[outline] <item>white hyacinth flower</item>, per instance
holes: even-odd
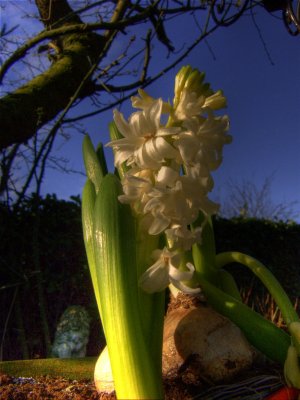
[[[125,121],[123,115],[116,110],[114,112],[114,119],[118,129],[124,138],[107,143],[115,150],[115,164],[117,167],[126,161],[127,165],[135,165],[140,168],[149,169],[158,169],[165,160],[178,157],[178,151],[165,139],[169,136],[179,133],[181,129],[177,127],[166,128],[160,126],[160,122],[163,103],[161,99],[154,101],[150,107],[142,111],[133,113],[129,118],[129,122]]]
[[[207,97],[206,97],[204,105],[205,108],[208,108],[212,110],[218,110],[223,108],[226,107],[226,99],[221,90],[218,90],[218,91]]]
[[[176,108],[174,113],[175,119],[180,120],[187,120],[192,118],[195,116],[199,116],[205,113],[209,110],[216,110],[222,108],[226,105],[226,101],[221,90],[207,97],[204,95],[198,95],[196,92],[192,92],[187,89],[183,89],[180,98],[179,102]]]
[[[189,294],[195,294],[200,292],[200,288],[191,288],[184,284],[183,281],[188,281],[192,279],[195,268],[191,263],[187,263],[188,271],[182,271],[178,269],[181,261],[181,256],[179,253],[170,251],[166,247],[162,250],[155,250],[152,257],[156,260],[153,265],[146,270],[144,274],[140,277],[139,282],[140,287],[146,292],[151,293],[162,291],[171,283],[178,289]]]
[[[127,121],[120,112],[114,110],[114,121],[122,138],[108,143],[114,150],[115,166],[120,167],[124,162],[129,171],[122,177],[123,194],[118,199],[123,203],[130,204],[139,219],[139,232],[147,232],[151,235],[158,235],[164,232],[169,249],[157,250],[155,254],[156,261],[141,277],[140,284],[143,289],[151,293],[162,290],[171,283],[180,290],[194,293],[196,289],[190,289],[181,282],[191,279],[194,269],[193,264],[187,264],[188,271],[178,270],[181,260],[180,252],[190,251],[194,244],[200,243],[203,225],[209,216],[215,214],[220,206],[208,198],[208,194],[213,188],[214,183],[210,173],[219,167],[222,161],[224,145],[231,142],[231,137],[228,133],[229,125],[228,116],[215,116],[214,111],[226,106],[226,100],[221,91],[214,92],[204,80],[204,74],[187,66],[181,69],[175,78],[175,94],[173,105],[154,98],[141,89],[137,92],[140,95],[131,97],[132,106],[140,110],[131,115]],[[201,226],[193,226],[200,214],[205,218]],[[164,126],[161,121],[163,113],[169,114],[169,118]]]
[[[153,235],[159,234],[169,227],[171,223],[183,224],[187,225],[195,221],[198,215],[199,210],[196,205],[198,196],[201,194],[201,189],[194,180],[189,180],[188,176],[181,176],[178,172],[167,166],[163,166],[159,171],[157,177],[156,184],[153,189],[149,194],[149,200],[146,204],[144,210],[145,213],[150,213],[153,217],[153,221],[149,229],[149,233]]]
[[[203,96],[198,96],[196,92],[191,92],[184,88],[181,94],[178,106],[177,106],[174,114],[176,119],[179,120],[184,120],[200,114],[202,113],[204,104],[205,102],[205,97]]]
[[[193,232],[185,225],[173,224],[170,228],[165,230],[166,239],[168,243],[171,248],[180,248],[186,251],[190,250],[194,244],[201,243],[202,227],[197,227]]]
[[[150,193],[153,187],[154,177],[153,171],[149,169],[141,170],[135,168],[128,171],[125,175],[122,181],[123,190],[124,194],[118,197],[119,201],[122,203],[130,204],[137,214],[141,214],[145,205],[149,199],[148,193]]]
[[[145,109],[146,109],[153,105],[153,104],[156,100],[156,99],[149,95],[142,89],[138,89],[138,92],[139,96],[132,96],[131,99],[132,105],[134,108]]]
[[[201,209],[205,214],[210,215],[218,211],[219,205],[211,201],[207,197],[207,193],[212,187],[212,181],[208,178],[190,174],[190,170],[187,175],[181,175],[171,167],[163,166],[157,173],[155,186],[148,193],[148,198],[144,208],[144,213],[151,213],[152,219],[148,219],[150,225],[148,229],[149,234],[155,235],[160,233],[171,227],[171,225],[187,226],[193,223],[197,218]]]
[[[145,110],[152,106],[155,101],[158,101],[142,89],[138,89],[138,92],[139,96],[133,96],[131,97],[132,107],[137,108]],[[169,113],[171,110],[171,106],[169,103],[163,102],[162,109],[162,113]]]
[[[227,133],[229,125],[227,116],[220,117],[216,117],[211,113],[209,113],[207,118],[203,119],[195,118],[184,122],[184,126],[187,130],[180,133],[176,138],[174,145],[179,151],[182,159],[182,163],[188,166],[191,165],[200,164],[202,168],[207,168],[208,171],[216,170],[220,165],[222,161],[222,156],[223,146],[231,142],[232,138]]]

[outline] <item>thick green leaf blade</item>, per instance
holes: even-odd
[[[94,209],[96,198],[96,194],[94,185],[88,178],[83,189],[82,198],[82,221],[83,235],[89,268],[94,291],[97,303],[98,309],[101,316],[101,308],[99,290],[99,286],[97,278],[96,270],[96,266],[94,254],[93,232],[94,218]]]
[[[155,365],[143,334],[138,298],[138,291],[136,271],[135,224],[130,207],[119,202],[118,197],[122,192],[122,187],[118,178],[114,175],[108,174],[103,178],[95,206],[95,212],[94,235],[96,268],[99,285],[100,299],[102,310],[102,321],[106,338],[118,398],[127,398],[134,399],[149,398],[153,399],[162,398],[162,387],[159,377],[160,375]]]
[[[89,179],[94,185],[95,187],[96,193],[98,193],[102,179],[104,175],[104,174],[101,168],[98,157],[90,138],[87,134],[84,138],[83,143],[83,155],[86,172]]]
[[[108,170],[105,156],[104,151],[103,144],[101,143],[99,143],[96,149],[96,153],[100,166],[103,176],[105,176],[108,172]]]

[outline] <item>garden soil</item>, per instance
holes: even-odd
[[[223,400],[230,400],[247,399],[256,400],[265,399],[268,395],[277,390],[285,384],[278,368],[269,368],[265,370],[254,368],[250,371],[246,371],[236,379],[234,385],[230,384],[220,385],[216,387],[212,386],[207,382],[199,382],[191,384],[187,381],[183,382],[180,378],[168,381],[164,381],[165,391],[165,400],[211,400],[216,399]],[[98,394],[95,388],[93,381],[83,381],[69,380],[59,377],[52,377],[46,376],[31,378],[14,377],[0,373],[0,399],[3,400],[104,400],[116,400],[115,394]]]
[[[30,378],[14,378],[3,374],[0,378],[0,400],[39,400],[37,399],[49,400],[115,400],[116,398],[114,394],[98,394],[92,381],[72,381],[57,377],[57,378],[50,377]],[[170,383],[166,385],[166,399],[176,399],[180,400],[192,398],[185,387],[177,383],[174,387]]]

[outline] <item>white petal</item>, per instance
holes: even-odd
[[[148,128],[147,123],[144,116],[143,112],[135,112],[130,116],[129,121],[132,132],[132,136],[137,137],[143,137],[144,133],[146,133]]]
[[[178,151],[170,144],[164,139],[161,137],[157,137],[155,140],[155,147],[157,150],[159,154],[159,156],[161,160],[166,159],[172,159],[177,158],[178,154]]]
[[[115,166],[118,167],[124,162],[129,159],[132,155],[132,151],[128,150],[126,151],[116,151],[115,154]]]
[[[192,279],[194,272],[194,266],[190,263],[188,263],[187,266],[189,270],[190,271],[182,271],[170,264],[169,269],[169,277],[177,281],[187,281]]]
[[[158,213],[157,213],[148,231],[150,235],[156,235],[161,233],[168,227],[170,223],[170,219],[167,218],[162,215],[163,214],[158,215]]]
[[[172,186],[179,177],[179,173],[172,168],[166,166],[162,166],[164,167],[161,167],[157,175],[157,182],[162,184],[166,186]]]
[[[169,128],[161,127],[157,130],[157,132],[156,136],[170,136],[170,135],[174,136],[179,134],[183,130],[179,127],[173,127]]]
[[[124,118],[123,114],[118,111],[119,110],[114,110],[113,112],[114,116],[114,120],[118,129],[120,132],[124,137],[127,137],[128,133],[130,130],[129,124],[127,122]]]
[[[184,133],[179,135],[179,139],[175,141],[174,146],[178,148],[179,151],[183,161],[185,164],[189,164],[195,157],[195,155],[197,152],[199,148],[199,140],[195,135],[190,132],[186,132]]]
[[[201,292],[201,289],[199,288],[191,288],[179,281],[178,281],[171,279],[170,280],[170,281],[176,288],[184,293],[188,294],[193,295],[197,294]]]
[[[205,99],[205,103],[204,106],[215,110],[226,107],[226,99],[221,90],[217,91],[217,92],[210,96]]]
[[[138,93],[140,97],[136,96],[132,96],[131,98],[132,104],[133,107],[138,108],[145,109],[151,106],[155,99],[149,95],[143,90],[142,89],[138,89]]]
[[[156,170],[160,167],[160,163],[149,155],[147,151],[147,146],[143,145],[136,150],[135,155],[135,160],[138,166],[141,168]]]
[[[139,286],[145,291],[149,293],[159,292],[163,290],[167,287],[169,283],[169,279],[168,270],[161,260],[159,260],[146,270],[146,272],[139,278]]]
[[[158,129],[160,125],[160,121],[162,109],[163,104],[162,99],[159,99],[155,101],[147,111],[145,114],[148,122],[151,123],[151,124],[156,131]]]
[[[163,160],[163,158],[160,153],[160,148],[158,147],[163,145],[163,143],[159,143],[159,141],[157,140],[161,139],[163,141],[165,140],[161,138],[158,138],[156,139],[148,140],[144,145],[143,152],[147,154],[151,159],[158,163],[161,163]]]

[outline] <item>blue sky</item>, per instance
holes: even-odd
[[[252,181],[259,185],[268,177],[274,174],[272,185],[272,197],[274,202],[283,202],[300,201],[300,76],[300,35],[293,37],[289,35],[284,26],[283,22],[261,9],[257,9],[255,20],[265,43],[262,43],[257,29],[251,17],[247,16],[243,17],[229,28],[221,28],[208,37],[207,43],[203,42],[179,65],[189,64],[194,67],[206,72],[206,78],[215,90],[222,89],[227,98],[228,104],[226,112],[230,116],[231,126],[230,131],[233,137],[233,143],[225,147],[223,164],[214,175],[215,187],[212,197],[222,198],[225,194],[228,180],[240,181],[244,179]],[[47,170],[42,193],[56,193],[59,198],[67,198],[71,195],[80,195],[85,179],[82,175],[63,174],[52,170]],[[109,111],[85,122],[85,128],[95,145],[100,141],[108,142],[108,125],[113,113]],[[72,139],[60,148],[56,148],[56,152],[69,159],[69,168],[83,171],[81,151],[82,135],[72,135]],[[178,67],[146,89],[154,97],[173,98],[173,84]],[[175,40],[187,42],[189,36],[188,25],[180,26],[174,24],[170,37],[175,34]],[[127,117],[131,111],[129,101],[120,108]],[[157,48],[157,59],[166,56],[165,50]]]

